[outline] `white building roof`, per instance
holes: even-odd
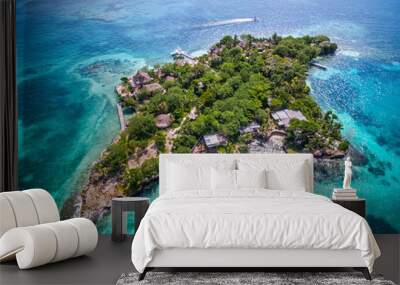
[[[203,138],[206,145],[210,148],[226,144],[226,139],[223,135],[219,134],[212,134],[210,135],[205,135]]]
[[[278,125],[281,126],[288,127],[291,119],[306,120],[305,116],[299,111],[295,110],[286,109],[272,113],[272,115],[273,119],[277,121]]]

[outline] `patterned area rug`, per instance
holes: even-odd
[[[276,285],[320,284],[329,285],[356,285],[360,284],[377,285],[395,285],[395,283],[384,279],[380,276],[374,276],[372,281],[366,280],[361,273],[355,272],[320,272],[316,273],[306,272],[280,272],[278,273],[270,272],[192,272],[148,272],[144,280],[138,281],[139,273],[134,273],[122,274],[116,285],[139,285],[154,284],[161,285],[165,284],[178,285],[192,284],[233,285],[259,284]]]

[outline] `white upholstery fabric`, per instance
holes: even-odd
[[[65,221],[73,225],[78,234],[78,247],[75,253],[74,257],[80,256],[85,254],[95,249],[98,241],[98,235],[96,226],[89,220],[84,218],[76,218]]]
[[[8,230],[15,227],[31,226],[33,225],[59,221],[60,219],[59,213],[55,201],[48,192],[42,189],[30,189],[30,190],[7,192],[0,193],[1,216],[0,231],[0,237]]]
[[[154,252],[154,257],[147,266],[152,267],[246,267],[327,267],[365,267],[365,262],[361,257],[360,250],[302,249],[290,249],[238,248],[209,248],[205,249],[199,248],[169,248],[165,249],[156,249]],[[282,283],[285,284],[294,284],[292,283]]]
[[[222,169],[212,168],[212,186],[213,190],[217,191],[220,190],[230,190],[228,191],[236,190],[237,186],[236,175],[235,170],[227,169]]]
[[[77,218],[63,221],[59,221],[59,214],[55,202],[51,196],[47,191],[40,189],[0,193],[1,220],[0,227],[0,261],[4,261],[16,258],[20,269],[27,269],[77,256],[83,255],[95,249],[98,240],[98,236],[96,227],[90,220],[83,218]]]
[[[267,182],[267,172],[265,169],[259,170],[240,170],[240,169],[236,171],[237,177],[237,185],[239,189],[244,188],[266,188],[268,187]]]
[[[16,223],[15,217],[10,202],[4,196],[0,195],[0,237],[7,231],[17,226]]]
[[[79,241],[77,232],[69,222],[63,221],[65,222],[59,222],[44,224],[43,227],[50,229],[55,239],[57,245],[55,254],[52,260],[54,262],[66,259],[74,256],[78,249],[78,243]]]
[[[211,189],[211,167],[207,166],[191,165],[193,166],[174,163],[169,164],[169,177],[171,177],[168,184],[168,188],[172,191],[184,191],[196,189],[204,189],[208,190]]]
[[[132,246],[132,260],[137,270],[141,272],[154,257],[154,251],[175,248],[185,249],[192,248],[209,249],[213,248],[262,249],[296,249],[359,250],[366,266],[371,270],[375,259],[381,254],[367,222],[362,217],[334,203],[325,197],[307,192],[295,191],[266,191],[262,189],[247,190],[233,191],[225,196],[207,196],[199,195],[195,190],[191,194],[187,191],[185,197],[175,195],[176,192],[167,193],[159,197],[153,202],[142,221],[135,235]]]
[[[33,202],[35,206],[39,221],[39,224],[54,222],[61,220],[59,214],[56,204],[54,200],[48,192],[42,189],[29,189],[22,192],[29,195]]]
[[[0,240],[0,260],[7,256],[7,260],[16,257],[18,265],[20,269],[26,269],[42,265],[48,263],[53,259],[57,249],[57,243],[53,232],[48,228],[41,225],[35,225],[37,226],[22,227],[18,227],[10,230],[4,234]]]
[[[17,227],[31,226],[39,223],[38,216],[34,205],[32,200],[29,195],[23,192],[19,191],[12,192],[4,192],[0,194],[6,198],[9,202],[13,211]]]
[[[245,158],[238,160],[238,169],[241,170],[255,171],[263,169],[267,169],[267,188],[272,190],[301,191],[306,191],[312,181],[309,181],[309,177],[307,174],[308,170],[308,166],[305,161],[288,159],[288,157],[277,160],[272,160],[256,158],[252,159]]]

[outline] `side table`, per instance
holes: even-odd
[[[356,213],[362,217],[365,218],[366,214],[366,200],[364,199],[356,198],[358,199],[350,200],[344,200],[332,199],[333,202],[342,206],[343,207]]]
[[[124,197],[120,198],[113,198],[111,210],[112,214],[112,241],[122,241],[126,238],[127,228],[127,212],[135,212],[135,230],[137,230],[139,226],[140,222],[144,216],[149,206],[150,202],[149,198],[141,197]]]

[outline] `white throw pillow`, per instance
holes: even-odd
[[[238,170],[236,171],[237,181],[237,186],[239,189],[244,188],[266,188],[268,187],[267,180],[267,171],[264,169],[260,170]]]
[[[308,183],[307,166],[306,161],[295,161],[288,159],[273,160],[269,159],[244,159],[238,161],[238,170],[253,170],[266,169],[267,183],[267,188],[273,190],[302,191],[306,191]]]
[[[173,163],[169,163],[168,168],[168,178],[167,182],[169,191],[177,191],[200,190],[211,190],[211,167],[199,166],[192,165],[190,166]]]
[[[236,185],[236,170],[228,169],[221,169],[212,167],[212,187],[214,191],[218,191],[225,190],[231,191],[236,190],[237,186]]]
[[[306,191],[307,187],[306,165],[305,162],[298,163],[288,162],[283,163],[279,163],[272,168],[267,171],[268,189],[278,190],[297,191]]]

